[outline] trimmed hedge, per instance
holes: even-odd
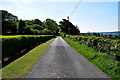
[[[10,80],[8,79],[13,80],[11,79],[15,80],[13,79],[17,80],[16,79],[24,77],[26,74],[27,76],[27,74],[32,68],[38,60],[40,57],[46,50],[49,46],[54,40],[56,38],[52,38],[54,39],[51,39],[47,41],[46,42],[41,44],[37,46],[33,49],[31,50],[27,53],[13,62],[12,62],[0,70],[1,73],[2,71],[2,75],[0,75],[0,79],[1,78],[4,80],[5,79],[6,80]]]
[[[49,35],[18,35],[14,36],[2,36],[2,55],[3,59],[6,57],[10,57],[17,54],[19,52],[25,49],[30,48],[30,46],[34,46],[34,45],[42,43],[47,41],[53,38],[55,36]]]

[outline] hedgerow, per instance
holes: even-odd
[[[72,36],[71,35],[67,36],[67,37],[75,41],[77,41],[81,44],[86,44],[87,46],[92,48],[98,52],[108,53],[109,54],[115,56],[117,60],[120,60],[120,41],[118,38],[117,40],[113,39],[107,39],[102,37],[90,36]]]
[[[72,36],[68,35],[70,36],[64,37],[62,38],[76,50],[91,62],[101,69],[104,72],[111,78],[114,80],[120,80],[120,60],[119,62],[120,58],[120,47],[119,40],[113,40],[105,39],[101,37],[89,36],[90,37],[84,36]]]
[[[2,57],[3,59],[7,57],[11,57],[17,54],[23,50],[26,49],[30,48],[30,46],[33,46],[37,44],[40,44],[54,37],[55,36],[49,35],[17,35],[15,36],[2,36]]]

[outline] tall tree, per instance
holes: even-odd
[[[25,29],[26,25],[24,21],[21,19],[19,22],[19,30],[18,28],[19,34],[24,34],[25,33]]]
[[[49,34],[57,35],[59,31],[58,25],[57,24],[54,20],[50,19],[46,19],[43,23],[43,27],[47,28],[48,29],[44,31],[49,31],[51,33]]]
[[[39,19],[35,19],[32,21],[33,23],[34,24],[42,25],[42,23]]]
[[[17,23],[18,19],[17,16],[14,15],[4,10],[0,10],[2,11],[2,33],[3,35],[8,34],[17,34]]]
[[[78,26],[74,26],[71,22],[65,19],[62,19],[64,20],[59,22],[60,24],[60,25],[62,32],[67,33],[65,34],[75,35],[80,34],[80,30],[79,30]]]

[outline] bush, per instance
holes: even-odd
[[[22,36],[24,35],[20,35],[18,36],[2,36],[2,55],[3,53],[2,58],[4,59],[6,57],[10,57],[17,54],[19,52],[25,49],[30,48],[30,46],[34,46],[34,45],[42,43],[54,37],[50,35],[49,36],[47,35],[43,36],[39,35],[26,35]]]
[[[116,58],[119,58],[118,61],[120,58],[120,54],[118,52],[120,51],[118,49],[120,48],[119,43],[120,45],[120,41],[118,40],[108,39],[107,40],[105,36],[105,38],[92,36],[86,37],[88,36],[68,36],[70,37],[66,36],[69,38],[73,40],[73,41],[77,41],[81,44],[85,43],[83,44],[85,44],[89,47],[90,47],[99,52],[102,52],[110,54],[116,56]],[[110,34],[109,36],[111,36]]]
[[[77,41],[79,42],[73,41],[73,37],[74,38],[79,36],[72,36],[71,39],[67,38],[64,38],[65,41],[69,43],[67,44],[69,44],[81,54],[91,62],[101,69],[103,72],[108,73],[106,74],[110,76],[110,78],[112,78],[114,80],[120,80],[120,61],[116,60],[118,59],[120,59],[120,48],[119,50],[115,56],[107,54],[107,53],[98,52],[91,48],[86,46],[86,44],[80,44],[78,43],[85,40]],[[113,44],[114,43],[109,40],[99,39],[98,39],[94,37],[92,40],[92,37],[89,36],[88,41],[90,42],[87,42],[91,45],[90,46],[96,47],[92,45],[97,39],[98,43],[97,45],[101,46],[99,45],[103,46],[98,48],[97,49],[101,48],[100,49],[102,48],[106,51],[109,46],[109,43]],[[80,36],[80,37],[85,38],[84,36]],[[119,46],[120,46],[120,45],[116,45]],[[116,58],[117,55],[117,59]]]

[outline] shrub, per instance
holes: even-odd
[[[99,52],[102,52],[110,54],[116,56],[116,58],[119,58],[118,61],[120,58],[119,49],[120,48],[119,43],[120,45],[120,40],[106,39],[106,36],[108,35],[104,35],[105,38],[101,37],[89,36],[90,37],[84,36],[68,36],[70,37],[66,36],[69,38],[73,40],[74,41],[76,41],[80,43],[80,44],[84,44],[83,43],[87,45],[89,47],[90,47]],[[95,33],[94,35],[96,35]],[[111,36],[110,34],[109,36]]]
[[[30,48],[30,46],[34,46],[34,45],[42,43],[54,37],[50,35],[40,36],[42,35],[20,35],[18,36],[2,36],[2,52],[3,56],[2,54],[3,59],[6,57],[10,57],[14,55],[17,55],[15,54],[25,49]]]

